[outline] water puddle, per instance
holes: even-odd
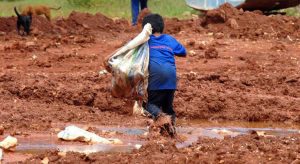
[[[148,131],[146,127],[121,127],[99,126],[91,126],[100,131],[115,134],[114,138],[118,138],[124,142],[121,145],[95,144],[90,145],[82,142],[72,142],[62,141],[57,138],[56,134],[52,135],[48,134],[31,134],[28,136],[17,136],[19,144],[16,148],[16,153],[27,154],[34,154],[42,151],[53,150],[58,150],[64,152],[71,152],[69,151],[84,153],[107,152],[105,153],[124,152],[130,152],[138,148],[146,142],[139,136],[144,136]],[[292,125],[288,126],[284,124],[264,123],[246,123],[224,122],[222,123],[202,121],[186,121],[180,120],[178,122],[177,133],[182,136],[185,136],[186,140],[183,142],[179,142],[175,145],[179,148],[187,147],[197,141],[199,137],[205,137],[222,139],[227,135],[234,137],[238,135],[243,135],[251,133],[252,131],[256,131],[260,134],[266,136],[286,136],[294,134],[299,134],[300,125]],[[68,125],[65,124],[61,124],[56,127],[62,128]],[[88,126],[84,125],[75,125],[82,128]]]
[[[264,128],[279,129],[277,128],[286,129],[300,129],[300,124],[285,123],[277,122],[255,122],[237,121],[210,121],[197,119],[191,120],[186,120],[182,119],[177,121],[178,124],[185,127],[188,126],[194,126],[206,128],[207,127],[231,127],[250,128]]]
[[[56,135],[38,134],[34,134],[24,137],[18,137],[18,141],[19,143],[15,150],[18,152],[34,154],[42,151],[53,150],[57,150],[63,152],[78,152],[87,154],[91,153],[100,152],[114,153],[115,152],[130,152],[135,149],[139,148],[139,144],[141,146],[143,142],[138,140],[120,139],[125,143],[116,145],[110,144],[89,144],[81,142],[62,141],[58,139]]]

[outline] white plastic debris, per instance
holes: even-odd
[[[137,149],[140,149],[142,146],[143,145],[137,144],[136,143],[134,147]]]
[[[41,164],[48,164],[49,163],[49,159],[50,158],[46,157],[41,161]]]
[[[99,71],[100,76],[101,75],[104,75],[108,73],[108,71],[106,70],[103,70]]]
[[[256,132],[258,136],[267,137],[274,137],[274,135],[270,135],[265,132],[266,131],[256,131]]]
[[[16,147],[18,142],[17,139],[17,138],[10,136],[6,137],[1,143],[0,141],[0,147],[6,150],[11,150]]]
[[[240,133],[227,130],[228,129],[212,129],[212,132],[214,132],[220,135],[227,136],[225,135],[236,136],[240,134]]]
[[[37,55],[33,54],[35,55],[32,55],[32,59],[34,60],[37,59]]]
[[[144,110],[141,104],[138,103],[138,101],[135,101],[133,108],[133,115],[143,115],[144,117]]]
[[[92,143],[96,143],[113,144],[122,144],[122,141],[118,139],[107,139],[99,136],[95,134],[79,128],[73,125],[65,128],[66,129],[58,133],[57,137],[63,140],[76,141],[82,141]]]

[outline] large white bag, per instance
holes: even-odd
[[[149,55],[149,48],[148,41],[152,32],[152,28],[150,24],[146,24],[142,32],[136,37],[127,44],[118,50],[109,58],[108,63],[109,68],[112,74],[112,95],[116,97],[132,97],[139,100],[147,98],[148,75]]]

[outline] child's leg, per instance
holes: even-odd
[[[172,122],[173,126],[174,124],[175,126],[176,114],[173,108],[173,103],[175,90],[164,90],[165,94],[164,92],[164,100],[162,106],[162,108],[163,112],[171,116]]]
[[[137,23],[138,16],[139,12],[139,0],[131,0],[131,4],[132,18],[132,25],[136,25]]]
[[[146,106],[146,110],[155,118],[157,118],[157,116],[161,113],[161,109],[159,108],[163,105],[162,104],[163,97],[164,95],[160,93],[162,92],[160,90],[156,90],[152,91],[148,91],[148,101]]]

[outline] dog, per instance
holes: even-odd
[[[20,29],[22,25],[24,31],[23,34],[26,33],[28,36],[30,33],[30,28],[32,20],[32,16],[31,14],[27,15],[20,15],[17,10],[15,6],[14,9],[14,10],[17,16],[17,31],[19,35],[21,35],[20,30]]]
[[[29,6],[25,7],[22,11],[22,15],[44,15],[50,22],[51,17],[51,13],[50,10],[58,10],[62,7],[54,8],[42,5],[37,5],[39,6]]]

